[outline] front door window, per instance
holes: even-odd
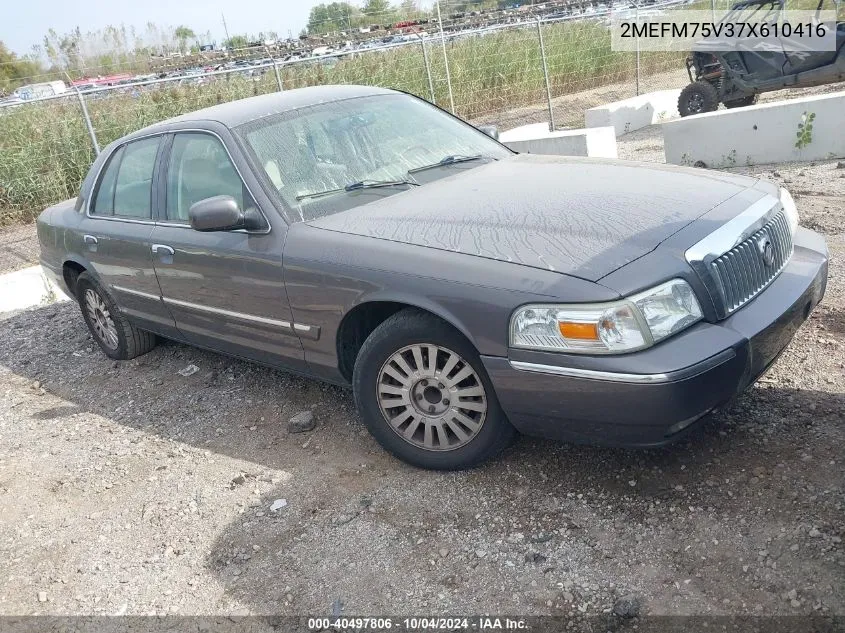
[[[225,195],[233,197],[241,209],[254,205],[241,179],[220,140],[210,134],[196,133],[179,133],[174,138],[168,172],[166,213],[168,221],[188,223],[190,207],[197,202],[213,196]]]

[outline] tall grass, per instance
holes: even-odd
[[[74,196],[95,156],[77,98],[70,97],[0,111],[0,225],[29,221],[47,205]],[[446,44],[455,113],[469,120],[545,101],[544,75],[536,27],[522,27]],[[165,119],[211,105],[278,90],[273,69],[254,79],[237,75],[223,75],[204,85],[161,84],[153,87],[87,96],[87,105],[101,147],[130,132]],[[551,90],[555,97],[632,79],[636,71],[635,53],[612,53],[607,27],[594,23],[544,24],[543,31]],[[428,99],[432,98],[421,45],[411,45],[386,51],[372,51],[338,59],[335,63],[304,62],[279,66],[285,89],[327,84],[364,84],[397,88]],[[440,40],[430,39],[427,44],[435,102],[449,108],[449,92]],[[641,58],[642,75],[682,66],[680,55],[651,54]],[[583,122],[583,109],[567,119],[569,123]]]

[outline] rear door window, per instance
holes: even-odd
[[[110,157],[99,182],[91,210],[92,215],[107,216],[113,215],[114,211],[114,200],[115,184],[120,163],[120,161],[125,147],[120,147]]]
[[[114,204],[114,215],[128,218],[151,219],[152,181],[154,168],[160,137],[154,137],[130,143],[125,147],[115,185]]]
[[[92,215],[120,217],[138,219],[151,219],[152,177],[159,145],[160,137],[153,137],[129,143],[117,149],[110,158],[98,184],[91,211]]]

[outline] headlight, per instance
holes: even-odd
[[[790,193],[784,188],[780,188],[779,198],[784,210],[792,235],[794,235],[798,227],[799,220],[799,216],[796,205]]]
[[[623,300],[606,304],[538,305],[523,306],[514,313],[511,322],[510,345],[514,347],[588,354],[606,354],[630,352],[645,348],[692,325],[702,318],[701,308],[691,287],[683,280],[675,279]]]
[[[679,279],[675,279],[660,285],[652,289],[630,297],[643,316],[647,324],[654,342],[657,342],[690,326],[702,318],[702,312],[696,296],[688,283]]]

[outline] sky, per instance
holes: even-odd
[[[289,29],[295,38],[306,24],[311,8],[322,0],[163,0],[9,0],[3,13],[11,17],[0,26],[0,38],[10,49],[19,54],[29,53],[33,44],[40,44],[49,27],[61,34],[72,30],[78,25],[83,32],[96,30],[109,25],[135,26],[142,32],[147,22],[153,22],[160,26],[176,26],[184,24],[199,34],[209,30],[218,43],[224,39],[221,11],[225,16],[229,34],[248,33],[256,34],[261,31],[275,31],[282,37],[287,37]]]

